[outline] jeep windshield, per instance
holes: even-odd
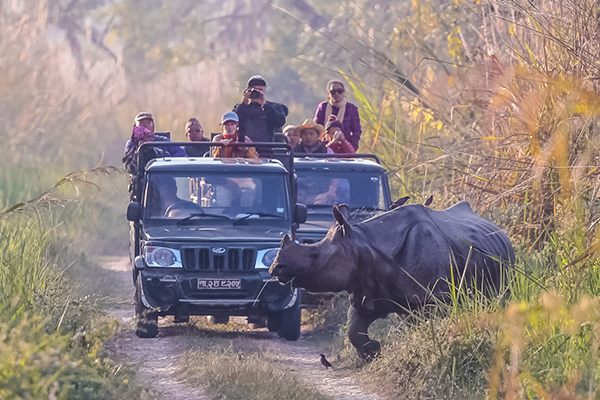
[[[149,173],[146,189],[144,222],[148,225],[175,225],[179,226],[217,224],[240,224],[242,220],[244,225],[277,223],[288,220],[287,180],[283,174],[246,173],[231,174],[211,172],[202,173],[160,172]]]
[[[347,203],[352,211],[378,211],[386,209],[382,175],[375,172],[351,171],[343,171],[303,170],[297,169],[297,202],[306,205],[309,213],[331,213],[331,207],[336,203]]]

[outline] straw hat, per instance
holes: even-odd
[[[315,129],[318,133],[320,135],[323,133],[324,129],[325,129],[323,125],[317,123],[313,120],[309,119],[306,119],[303,123],[302,125],[298,126],[295,130],[301,134],[303,130],[308,129]]]

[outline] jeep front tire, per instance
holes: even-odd
[[[296,341],[300,337],[301,325],[301,312],[300,301],[297,301],[295,305],[291,307],[280,312],[280,317],[278,333],[279,337],[282,337],[290,341]]]
[[[143,338],[153,338],[157,336],[158,330],[158,312],[150,310],[143,304],[142,297],[142,289],[141,274],[138,273],[137,276],[135,288],[135,306],[136,336]]]

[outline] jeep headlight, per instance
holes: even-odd
[[[148,246],[144,248],[144,256],[146,263],[150,267],[159,267],[182,268],[181,258],[179,250],[161,247]]]
[[[257,253],[255,268],[270,268],[277,255],[279,248],[274,248],[270,249],[266,249],[260,250]]]

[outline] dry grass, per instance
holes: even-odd
[[[232,322],[225,324],[208,324],[206,317],[195,318],[188,325],[177,328],[184,334],[189,334],[189,339],[193,346],[193,350],[189,350],[182,355],[180,362],[180,372],[188,383],[199,386],[217,398],[266,400],[287,399],[299,399],[324,400],[330,398],[319,393],[298,380],[288,366],[284,365],[278,355],[269,350],[269,341],[263,334],[247,332],[249,325]],[[259,340],[248,340],[254,336]]]
[[[206,387],[217,396],[221,396],[228,399],[278,400],[283,399],[311,400],[328,399],[329,397],[323,395],[301,383],[293,376],[292,372],[277,362],[277,357],[266,352],[255,353],[239,352],[226,349],[200,350],[189,351],[183,355],[183,367],[187,381],[202,382],[202,386]]]

